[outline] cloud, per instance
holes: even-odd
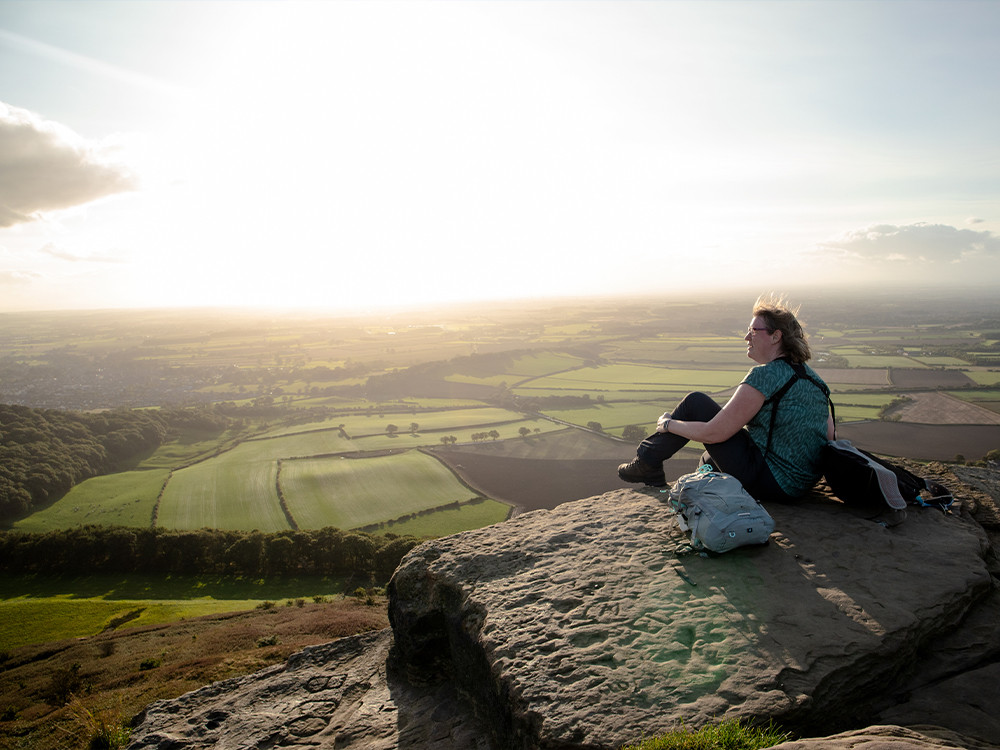
[[[48,243],[41,248],[41,252],[55,258],[75,263],[79,262],[90,263],[120,263],[124,262],[122,259],[111,255],[80,255],[64,249],[52,243]]]
[[[137,180],[127,169],[104,158],[97,147],[62,125],[46,120],[28,111],[0,103],[0,228],[36,220],[39,212],[73,207],[110,195],[135,189]]]
[[[843,257],[900,262],[905,261],[956,262],[971,256],[1000,256],[1000,238],[989,231],[977,231],[939,224],[918,223],[905,226],[877,225],[849,233],[842,238],[819,244],[819,250],[827,253],[832,252]]]
[[[39,274],[29,272],[17,271],[0,271],[0,286],[10,286],[27,284],[40,277]]]

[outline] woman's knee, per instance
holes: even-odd
[[[721,410],[721,406],[714,401],[711,397],[702,392],[689,392],[680,402],[671,414],[673,418],[690,421],[708,421]]]

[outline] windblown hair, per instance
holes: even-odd
[[[784,297],[773,294],[761,295],[756,301],[753,308],[753,316],[758,317],[765,321],[769,331],[779,330],[782,334],[782,344],[784,353],[793,363],[804,363],[810,359],[811,353],[803,327],[797,319],[798,307],[791,309]]]

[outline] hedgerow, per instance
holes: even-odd
[[[213,574],[261,577],[285,575],[335,575],[347,573],[370,573],[386,581],[406,553],[420,542],[416,537],[346,532],[330,527],[314,530],[292,530],[270,533],[209,529],[182,531],[156,528],[109,527],[92,525],[38,534],[16,531],[0,532],[0,572],[14,574],[122,573]]]

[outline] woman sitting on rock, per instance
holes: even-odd
[[[805,362],[812,356],[802,327],[782,298],[758,298],[745,338],[748,357],[759,364],[750,370],[728,402],[721,407],[703,392],[688,393],[673,411],[660,416],[655,433],[643,440],[633,461],[619,466],[619,476],[625,481],[665,487],[663,463],[691,440],[704,444],[706,451],[701,460],[738,478],[748,492],[758,500],[791,501],[809,492],[819,478],[818,461],[821,448],[834,435],[824,382]],[[796,376],[796,368],[800,376],[783,395],[772,426],[772,397]]]

